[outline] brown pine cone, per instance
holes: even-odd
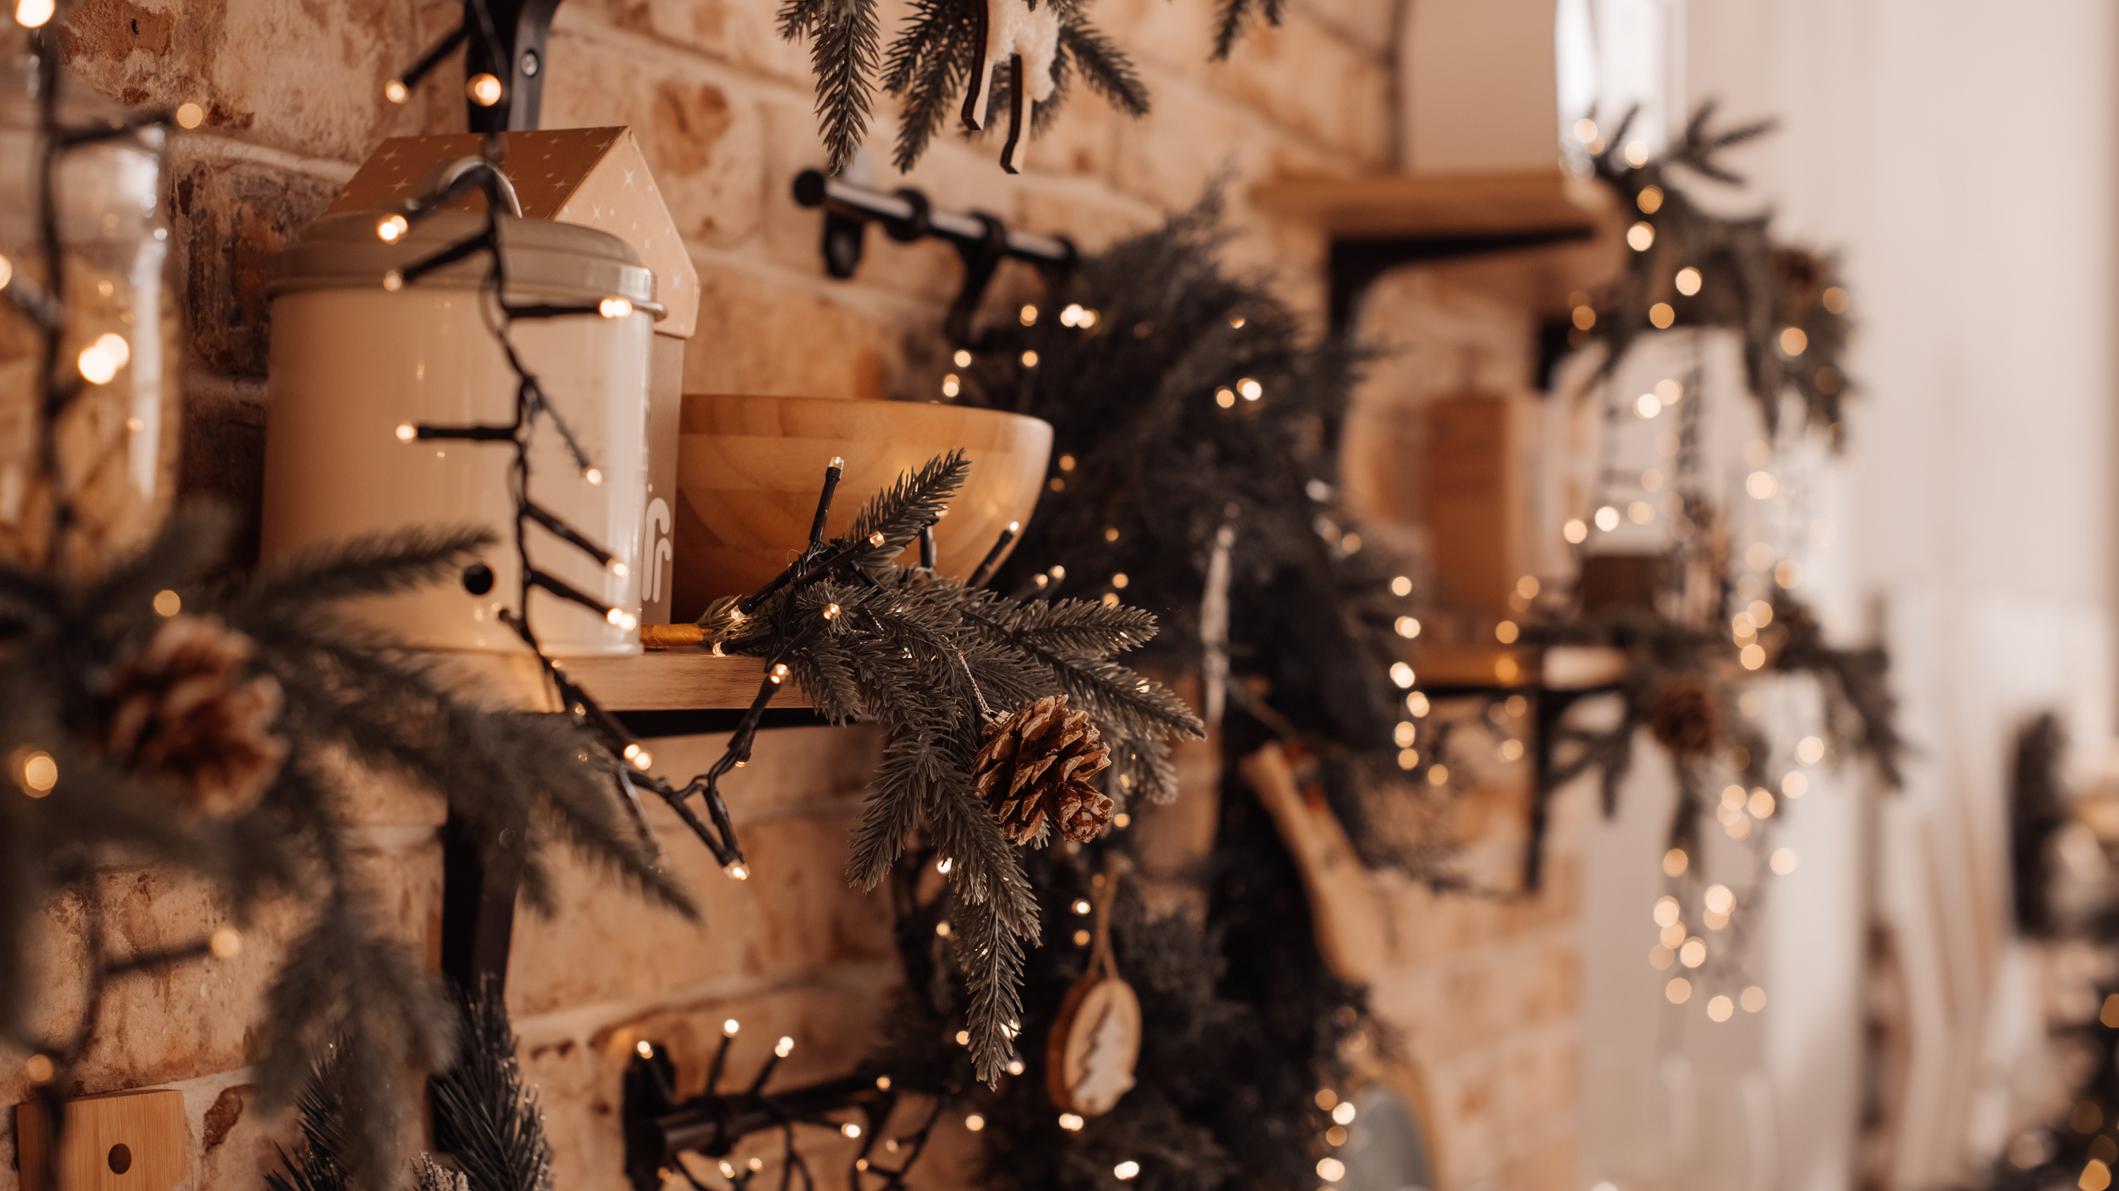
[[[1043,839],[1048,816],[1066,839],[1085,842],[1094,838],[1112,816],[1114,802],[1086,780],[1108,766],[1108,747],[1102,743],[1086,712],[1067,710],[1065,694],[1041,698],[987,727],[985,743],[971,767],[975,788],[999,821],[1003,832],[1019,844]]]
[[[271,733],[283,706],[283,690],[272,675],[241,675],[254,650],[254,642],[211,617],[179,615],[164,621],[142,651],[120,662],[112,671],[105,691],[111,705],[104,736],[105,747],[139,771],[162,778],[183,795],[187,809],[214,817],[235,816],[252,808],[272,782],[289,748],[285,740]]]
[[[1648,724],[1655,739],[1677,756],[1696,756],[1711,752],[1720,734],[1720,711],[1714,692],[1704,680],[1690,675],[1672,678],[1658,691],[1649,709]]]

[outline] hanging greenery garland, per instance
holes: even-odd
[[[232,957],[244,948],[241,930],[264,903],[289,898],[309,912],[266,991],[258,1083],[266,1103],[289,1103],[316,1054],[333,1038],[359,1039],[338,1061],[333,1086],[351,1108],[342,1161],[352,1178],[396,1170],[395,1106],[407,1096],[406,1068],[445,1065],[452,1035],[446,1010],[415,958],[381,928],[372,893],[357,876],[344,811],[352,783],[385,774],[444,799],[498,864],[509,849],[526,849],[525,898],[541,914],[556,910],[546,855],[561,842],[612,878],[690,919],[698,912],[618,815],[613,773],[569,717],[477,708],[448,693],[421,666],[342,613],[343,604],[453,575],[491,543],[483,533],[410,533],[351,542],[240,578],[224,571],[231,518],[198,511],[178,515],[143,553],[84,583],[0,565],[0,750],[19,795],[0,804],[0,1029],[11,1044],[38,1056],[30,1068],[52,1090],[95,1038],[101,994],[112,982],[167,966]],[[100,928],[101,900],[90,894],[88,999],[71,1039],[39,1038],[33,1026],[37,995],[50,985],[37,961],[39,929],[51,898],[85,884],[112,849],[199,875],[227,898],[232,924],[160,954],[114,954]]]
[[[1005,117],[1006,135],[999,161],[1008,173],[1019,173],[1022,150],[1032,132],[1044,132],[1057,115],[1076,77],[1121,112],[1136,119],[1149,113],[1150,99],[1129,57],[1087,21],[1087,0],[912,0],[910,15],[885,52],[875,0],[788,0],[778,14],[778,32],[789,41],[810,41],[821,135],[833,172],[845,168],[867,134],[877,86],[900,102],[894,165],[909,172],[953,113],[968,136]],[[1276,26],[1282,21],[1284,0],[1218,0],[1213,60],[1226,60],[1246,30],[1260,21]]]
[[[1421,841],[1385,833],[1362,813],[1362,787],[1399,779],[1393,731],[1405,715],[1393,673],[1402,641],[1391,628],[1404,610],[1387,564],[1364,545],[1338,495],[1337,445],[1361,356],[1337,340],[1314,344],[1262,278],[1233,275],[1219,261],[1227,238],[1218,193],[1194,208],[1086,260],[1038,306],[983,335],[962,371],[962,400],[1039,417],[1054,425],[1056,466],[1033,519],[999,579],[1003,589],[1038,582],[1039,569],[1060,563],[1073,590],[1145,606],[1167,627],[1147,655],[1166,672],[1202,674],[1209,720],[1228,702],[1325,759],[1331,803],[1372,860],[1404,859]]]
[[[780,579],[750,598],[719,600],[700,621],[716,651],[764,657],[772,676],[792,675],[827,720],[877,722],[885,735],[884,755],[848,860],[848,879],[870,890],[887,878],[917,830],[933,841],[947,876],[946,935],[969,994],[965,1040],[980,1080],[997,1081],[1015,1059],[1022,1023],[1019,989],[1025,952],[1042,938],[1037,886],[1026,874],[1024,845],[1095,838],[1116,808],[1135,796],[1162,803],[1177,795],[1166,738],[1200,736],[1201,723],[1174,694],[1110,660],[1153,640],[1157,623],[1143,611],[1112,603],[1006,597],[892,562],[937,521],[971,466],[960,451],[930,461],[870,501],[840,539],[815,542]],[[729,759],[748,754],[748,727],[731,740]]]
[[[1720,154],[1771,131],[1773,121],[1760,121],[1721,133],[1707,130],[1715,105],[1698,108],[1677,145],[1659,159],[1629,160],[1626,135],[1637,113],[1631,110],[1606,137],[1589,122],[1592,171],[1637,218],[1626,234],[1631,259],[1609,290],[1573,313],[1579,337],[1606,345],[1602,368],[1608,373],[1643,333],[1674,327],[1728,327],[1740,333],[1748,381],[1770,435],[1779,429],[1781,394],[1792,391],[1801,401],[1807,424],[1824,429],[1840,442],[1843,398],[1850,384],[1842,362],[1848,343],[1848,293],[1837,277],[1834,259],[1774,241],[1768,215],[1731,219],[1710,213],[1682,184],[1687,173],[1735,186],[1744,180],[1719,162]]]

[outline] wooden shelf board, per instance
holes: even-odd
[[[1343,178],[1289,178],[1264,183],[1253,191],[1254,200],[1263,210],[1316,223],[1335,239],[1488,237],[1545,233],[1592,234],[1612,203],[1595,183],[1570,177],[1556,171],[1426,176],[1391,174]]]
[[[624,656],[564,658],[560,662],[566,673],[594,696],[609,712],[670,711],[748,708],[764,676],[760,658],[717,656],[695,647]],[[547,711],[558,711],[534,659],[529,654],[452,653],[430,653],[443,679],[455,689],[513,705]],[[782,709],[807,708],[811,703],[790,678],[767,706]]]

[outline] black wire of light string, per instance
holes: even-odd
[[[59,121],[60,68],[56,31],[71,5],[63,3],[44,25],[28,32],[37,65],[35,200],[38,205],[36,254],[46,276],[41,285],[20,267],[10,267],[0,285],[0,296],[28,318],[40,340],[32,381],[38,415],[36,451],[52,506],[46,562],[53,573],[62,569],[75,514],[61,466],[58,427],[82,390],[80,372],[61,369],[60,351],[65,329],[65,250],[59,227],[57,174],[62,157],[71,152],[171,124],[171,113],[156,108],[98,124],[70,127]],[[114,958],[107,954],[103,906],[98,898],[84,902],[84,937],[88,946],[82,1004],[72,1034],[60,1042],[18,1038],[52,1066],[45,1078],[32,1077],[33,1094],[45,1107],[55,1140],[63,1132],[67,1117],[62,1089],[71,1083],[64,1074],[80,1060],[95,1037],[109,985],[114,980],[157,972],[225,951],[221,935]],[[62,886],[88,879],[84,870],[62,876]]]
[[[566,674],[563,664],[547,654],[530,620],[530,596],[536,589],[596,612],[617,625],[627,615],[534,565],[529,548],[530,525],[536,524],[603,567],[612,564],[612,553],[532,499],[530,448],[538,416],[547,418],[584,475],[593,467],[573,432],[517,352],[509,331],[514,320],[588,316],[623,317],[608,313],[608,303],[516,305],[509,303],[502,213],[508,194],[504,175],[490,159],[499,147],[488,139],[488,156],[437,193],[405,204],[401,212],[384,220],[403,218],[407,229],[476,187],[486,197],[487,221],[480,232],[385,277],[386,289],[412,285],[443,266],[484,253],[489,261],[481,287],[487,325],[517,381],[513,417],[504,424],[413,425],[411,440],[449,440],[510,444],[509,495],[514,507],[514,547],[518,569],[517,609],[503,609],[501,618],[529,648],[559,698],[562,710],[585,728],[607,754],[626,808],[646,849],[660,856],[639,801],[641,787],[659,796],[706,845],[730,876],[742,880],[748,873],[729,813],[714,781],[702,775],[679,787],[647,769],[652,757],[641,741]],[[712,827],[688,805],[693,795],[703,795]]]

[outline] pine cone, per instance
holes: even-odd
[[[1668,680],[1657,693],[1649,710],[1648,723],[1654,738],[1677,756],[1697,756],[1711,751],[1720,734],[1720,712],[1714,692],[1704,680],[1691,676],[1681,676]]]
[[[1086,780],[1108,766],[1108,747],[1102,743],[1086,712],[1067,710],[1065,694],[1043,697],[1010,715],[987,726],[985,742],[971,770],[976,789],[998,819],[1004,833],[1019,844],[1043,838],[1046,818],[1053,819],[1064,838],[1084,842],[1094,839],[1111,817],[1114,802]]]
[[[271,733],[283,706],[283,691],[272,675],[241,675],[254,650],[254,642],[213,618],[179,615],[164,621],[142,651],[120,662],[111,673],[106,691],[110,706],[104,744],[139,771],[166,779],[183,794],[188,809],[217,818],[238,815],[253,807],[273,780],[289,748],[285,740]]]

